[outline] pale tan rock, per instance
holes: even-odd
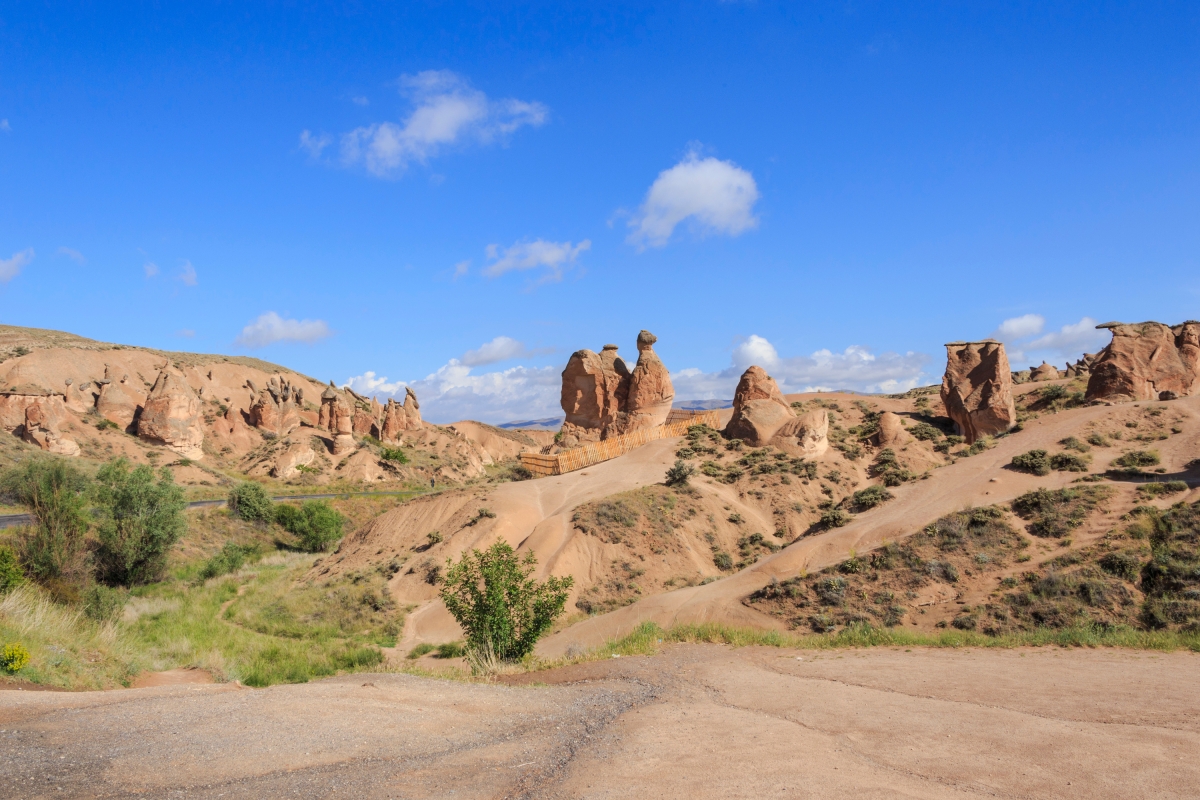
[[[353,433],[353,412],[344,399],[338,396],[332,404],[331,421],[333,437],[333,455],[341,455],[347,453],[355,449],[356,445]]]
[[[406,387],[406,393],[404,405],[407,429],[414,431],[420,430],[424,427],[420,411],[420,405],[415,392],[411,387]]]
[[[227,446],[237,453],[243,453],[253,448],[256,443],[261,443],[261,439],[252,434],[252,429],[245,423],[242,410],[229,406],[223,416],[214,421],[212,428],[215,438],[221,446]]]
[[[187,458],[199,460],[203,457],[202,447],[204,432],[200,417],[201,401],[183,378],[163,370],[159,374],[147,399],[137,424],[138,436],[149,443],[164,446]]]
[[[55,394],[44,387],[28,384],[21,384],[0,392],[0,425],[6,432],[13,432],[24,424],[26,408],[31,405]]]
[[[954,342],[946,345],[948,362],[941,389],[941,398],[948,415],[969,444],[984,436],[999,434],[1012,428],[1016,423],[1016,410],[1012,392],[1012,375],[1003,344],[990,340],[979,342]]]
[[[562,374],[562,386],[560,404],[566,414],[562,433],[573,435],[580,441],[598,441],[615,431],[621,408],[617,398],[617,390],[620,380],[615,365],[619,361],[627,379],[628,373],[623,361],[615,357],[615,347],[609,352],[613,369],[606,369],[605,358],[588,349],[574,352]]]
[[[1031,370],[1030,378],[1030,382],[1039,382],[1052,380],[1056,380],[1063,377],[1057,368],[1043,361],[1041,365]]]
[[[324,430],[333,431],[333,408],[339,395],[332,381],[331,380],[329,385],[324,391],[321,396],[321,405],[318,420],[318,427]]]
[[[301,441],[292,443],[281,453],[276,458],[275,463],[271,471],[273,477],[284,480],[294,477],[300,474],[298,467],[311,465],[317,456],[309,443]]]
[[[336,469],[338,477],[346,481],[360,483],[371,483],[383,481],[388,478],[388,474],[384,467],[379,463],[379,459],[368,449],[364,448],[357,451],[344,460]]]
[[[76,442],[63,436],[59,428],[59,421],[66,413],[60,396],[51,396],[32,403],[25,408],[22,438],[25,441],[53,454],[67,456],[77,456],[81,450]]]
[[[1188,321],[1172,328],[1157,322],[1132,324],[1108,323],[1096,327],[1110,330],[1114,339],[1098,356],[1092,366],[1086,394],[1087,400],[1107,400],[1114,401],[1170,399],[1194,394],[1200,391],[1200,322]]]
[[[897,413],[886,411],[880,415],[878,422],[878,429],[874,436],[876,445],[881,448],[893,448],[902,446],[914,440],[913,438],[904,428],[901,417]]]
[[[829,420],[827,409],[818,408],[799,415],[785,422],[770,439],[769,443],[792,455],[807,458],[815,458],[824,454],[829,448],[828,435]],[[754,404],[763,401],[749,401]]]
[[[622,426],[624,432],[635,431],[664,424],[669,414],[675,395],[669,372],[654,351],[653,346],[657,339],[651,332],[644,330],[639,333],[637,341],[639,356],[637,363],[630,376],[628,398],[625,410],[626,416]]]
[[[100,416],[117,425],[123,432],[132,430],[143,403],[141,393],[124,381],[109,380],[102,384],[95,402],[95,409]]]
[[[765,446],[785,424],[796,419],[796,415],[780,391],[776,383],[763,368],[753,365],[744,372],[735,391],[732,416],[724,431],[726,437],[740,439],[752,446]]]

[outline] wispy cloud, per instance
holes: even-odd
[[[506,336],[499,336],[477,349],[467,351],[459,361],[463,364],[470,367],[482,366],[518,358],[547,354],[553,351],[552,347],[534,350],[528,349],[522,342]]]
[[[264,347],[277,342],[298,342],[310,344],[332,335],[327,323],[321,320],[305,320],[285,319],[272,310],[261,315],[245,327],[235,341],[237,345],[251,349]]]
[[[453,277],[456,280],[467,275],[471,262],[469,259],[457,263],[454,268]]]
[[[181,329],[176,332],[176,336],[183,338],[195,338],[195,331],[192,329]]]
[[[196,286],[198,282],[196,270],[189,260],[185,260],[181,266],[176,278],[186,286]]]
[[[1005,344],[1007,354],[1011,365],[1016,369],[1046,361],[1065,364],[1077,360],[1086,352],[1096,352],[1106,345],[1110,337],[1107,331],[1096,330],[1097,320],[1086,316],[1077,322],[1063,325],[1059,330],[1044,333],[1045,318],[1036,314],[1027,314],[1022,316],[1003,320],[992,336]]]
[[[15,253],[9,259],[0,259],[0,283],[6,283],[10,281],[18,275],[24,266],[28,265],[34,258],[35,254],[34,248],[29,248]]]
[[[308,153],[311,158],[316,159],[320,157],[325,148],[329,146],[332,142],[332,137],[328,134],[313,135],[310,131],[306,129],[300,134],[299,141],[299,148]]]
[[[159,267],[153,262],[148,261],[144,263],[143,268],[146,278],[151,278],[157,276],[159,273]]]
[[[760,196],[752,174],[729,161],[722,161],[711,157],[702,159],[693,150],[678,164],[660,173],[650,188],[639,211],[628,223],[633,229],[627,240],[640,248],[661,247],[667,244],[679,224],[689,220],[700,234],[719,233],[735,236],[758,225],[753,209]]]
[[[540,239],[531,242],[518,242],[507,248],[502,248],[496,244],[489,245],[485,250],[490,263],[482,271],[489,277],[497,277],[513,270],[522,271],[541,268],[545,270],[539,282],[554,281],[561,280],[564,270],[570,268],[576,261],[580,254],[591,248],[591,241],[586,239],[577,244],[570,242],[551,242]]]
[[[410,98],[414,106],[412,113],[400,123],[386,121],[357,128],[341,136],[340,153],[342,162],[347,165],[362,165],[371,174],[378,177],[389,177],[402,173],[411,162],[423,162],[436,155],[445,147],[466,142],[488,143],[504,137],[525,126],[538,127],[548,119],[548,109],[540,103],[511,99],[492,100],[457,74],[444,70],[431,70],[401,77],[398,81],[402,94]],[[307,130],[301,136],[302,148],[306,141],[320,145],[315,155],[327,144],[324,134],[316,138]]]
[[[3,119],[0,119],[0,132],[8,133],[12,130],[8,119],[7,118]]]
[[[68,247],[58,247],[57,254],[68,257],[80,265],[85,265],[87,261],[83,254],[79,251]]]
[[[364,107],[369,105],[369,99],[364,96],[356,96],[350,99],[356,105]]]

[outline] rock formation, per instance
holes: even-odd
[[[663,425],[669,414],[675,395],[669,372],[652,348],[658,338],[648,331],[642,329],[637,338],[639,358],[630,376],[628,396],[624,411],[626,416],[622,425],[623,433]]]
[[[62,406],[62,399],[56,395],[28,405],[25,409],[22,438],[25,441],[53,454],[68,456],[77,456],[80,451],[78,444],[62,435],[58,425],[60,415],[53,406]]]
[[[828,446],[828,413],[823,407],[798,416],[783,396],[774,380],[761,367],[751,366],[743,374],[735,391],[732,416],[724,431],[726,437],[740,439],[752,446],[774,445],[794,455],[816,456],[824,453]]]
[[[1165,400],[1190,395],[1200,391],[1200,322],[1190,320],[1172,327],[1156,322],[1129,324],[1111,322],[1096,327],[1111,330],[1113,340],[1096,357],[1093,362],[1086,394],[1087,400]]]
[[[993,435],[1012,429],[1016,422],[1016,411],[1012,393],[1012,376],[1003,344],[990,340],[979,342],[954,342],[946,345],[948,361],[941,389],[941,398],[948,415],[969,444],[984,436]]]
[[[329,385],[324,391],[321,396],[321,405],[318,420],[318,427],[324,430],[333,431],[333,409],[339,395],[332,380]]]
[[[1090,375],[1092,366],[1098,356],[1095,354],[1089,354],[1085,353],[1078,361],[1073,364],[1067,364],[1066,371],[1066,377],[1070,378],[1088,376]]]
[[[352,429],[354,434],[358,436],[374,436],[378,439],[379,431],[376,418],[369,410],[356,403],[354,406],[352,416]]]
[[[257,398],[250,408],[249,415],[250,424],[260,430],[280,435],[285,435],[300,425],[300,409],[302,404],[303,392],[302,388],[293,386],[286,378],[276,375],[270,378],[266,386],[257,392]],[[256,388],[250,380],[247,384],[253,392]]]
[[[299,467],[310,465],[316,458],[315,452],[307,442],[294,442],[287,447],[276,459],[271,472],[272,476],[279,479],[286,479],[291,478],[299,474]]]
[[[339,396],[334,399],[330,413],[331,425],[331,431],[333,435],[333,455],[342,455],[355,449],[355,441],[353,433],[353,414],[351,409],[344,399]]]
[[[162,370],[159,374],[147,399],[137,424],[138,436],[149,443],[164,446],[187,458],[198,459],[203,457],[202,443],[204,433],[200,417],[201,402],[183,378]]]
[[[601,355],[586,349],[575,351],[562,374],[561,406],[566,414],[563,430],[564,437],[573,435],[577,441],[598,441],[620,433],[625,417],[630,380],[630,373],[626,364],[617,354],[617,345],[604,345]]]
[[[420,407],[415,391],[410,387],[406,387],[406,396],[403,404],[408,427],[408,430],[421,430],[423,427],[423,422],[419,411]]]
[[[1043,381],[1056,380],[1062,377],[1058,369],[1044,361],[1041,365],[1031,370],[1029,382],[1039,382]]]
[[[878,419],[878,429],[874,437],[876,445],[881,448],[897,447],[908,443],[913,437],[904,429],[901,418],[898,414],[890,411],[884,411]]]
[[[105,419],[115,424],[123,431],[132,431],[142,405],[142,395],[129,381],[129,376],[124,374],[120,380],[115,380],[110,368],[106,364],[104,380],[96,381],[100,389],[95,401],[95,410]]]
[[[42,401],[46,398],[53,397],[57,394],[39,386],[26,383],[0,391],[0,428],[11,433],[24,424],[25,420],[25,411],[28,406]]]

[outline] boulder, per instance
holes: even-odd
[[[874,436],[876,445],[881,448],[889,448],[902,446],[912,441],[912,436],[904,429],[901,417],[894,412],[886,411],[880,415],[878,422],[878,429]]]
[[[941,389],[941,398],[948,415],[969,444],[984,436],[994,435],[1011,429],[1016,423],[1016,411],[1012,393],[1012,375],[1003,344],[992,340],[979,342],[954,342],[946,345],[948,362]]]
[[[828,449],[828,433],[829,421],[827,409],[819,408],[799,415],[783,424],[770,439],[769,443],[794,456],[813,458],[823,455]]]
[[[137,424],[138,436],[149,443],[166,447],[187,458],[198,459],[203,457],[202,445],[204,433],[200,417],[201,401],[183,378],[162,370],[159,374],[147,399]]]
[[[724,431],[726,437],[740,439],[752,446],[765,446],[784,425],[796,419],[796,414],[783,396],[774,380],[761,367],[751,366],[741,376],[734,395],[732,416]]]
[[[32,403],[25,408],[22,438],[25,441],[53,454],[68,456],[77,456],[80,451],[78,444],[72,440],[64,437],[58,427],[59,419],[65,411],[60,397],[56,395]]]
[[[277,457],[270,474],[274,477],[283,480],[291,478],[299,474],[298,467],[310,465],[316,459],[316,454],[308,442],[293,442],[281,453]]]
[[[618,433],[628,396],[630,373],[624,361],[617,356],[617,345],[605,345],[601,354],[585,349],[574,352],[562,374],[561,406],[566,416],[563,426],[564,435],[571,434],[581,441],[597,441]]]
[[[675,395],[669,372],[653,350],[653,346],[657,339],[651,332],[642,329],[637,338],[639,357],[635,367],[630,375],[628,397],[625,408],[625,418],[621,427],[626,432],[655,427],[666,423]]]
[[[1097,354],[1085,354],[1074,364],[1068,364],[1066,370],[1066,377],[1070,378],[1079,377],[1085,377],[1090,375],[1092,365],[1097,357]]]
[[[1043,381],[1056,380],[1062,377],[1062,375],[1057,368],[1043,361],[1041,365],[1031,370],[1029,382],[1039,382]]]
[[[1129,401],[1166,399],[1191,395],[1200,390],[1200,322],[1188,321],[1171,328],[1155,321],[1135,324],[1107,323],[1096,327],[1110,330],[1114,339],[1097,356],[1092,365],[1086,393],[1087,400]]]

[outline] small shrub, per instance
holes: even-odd
[[[819,524],[828,529],[836,528],[844,526],[850,522],[853,518],[851,514],[840,508],[831,508],[824,511],[819,520]]]
[[[509,472],[511,480],[516,481],[523,481],[532,479],[534,475],[529,469],[522,464],[518,464],[512,467]]]
[[[466,656],[466,648],[462,643],[458,642],[442,643],[436,647],[434,657],[440,659],[460,658]]]
[[[220,551],[212,556],[203,563],[197,576],[199,582],[235,572],[240,569],[247,560],[257,559],[261,554],[261,550],[257,544],[243,545],[227,542]]]
[[[1072,436],[1059,441],[1059,444],[1066,449],[1075,451],[1081,453],[1086,453],[1090,451],[1090,446],[1076,437]]]
[[[486,551],[475,550],[465,554],[458,563],[449,566],[441,594],[444,603],[466,634],[467,647],[478,658],[490,657],[503,661],[518,660],[531,652],[536,642],[562,612],[573,581],[572,577],[550,577],[540,584],[530,578],[537,561],[531,552],[522,560],[506,542],[499,541]]]
[[[1016,456],[1010,462],[1014,469],[1041,476],[1049,475],[1052,469],[1047,451],[1040,449],[1036,449]]]
[[[1050,402],[1064,398],[1068,395],[1068,391],[1064,385],[1052,385],[1041,388],[1038,392],[1038,396],[1040,400]]]
[[[1109,496],[1110,490],[1104,487],[1081,487],[1057,490],[1038,489],[1016,498],[1012,503],[1013,512],[1029,522],[1028,531],[1033,535],[1045,538],[1061,538],[1075,528],[1079,527],[1090,512]]]
[[[908,429],[910,434],[919,440],[935,442],[941,438],[943,434],[939,429],[934,426],[927,423],[921,422]]]
[[[667,471],[665,483],[669,486],[683,486],[687,484],[690,478],[695,471],[693,467],[685,462],[681,458],[676,460],[675,464]]]
[[[24,584],[25,578],[16,554],[10,547],[0,545],[0,594],[4,594]]]
[[[813,588],[818,598],[822,604],[830,606],[839,605],[843,602],[847,586],[846,580],[840,577],[830,576],[818,580],[814,583]]]
[[[424,642],[416,645],[410,650],[406,657],[408,659],[415,660],[435,650],[437,648],[432,643]]]
[[[1115,576],[1131,582],[1136,580],[1141,569],[1141,561],[1136,555],[1126,552],[1112,552],[1103,556],[1099,561],[1101,569]]]
[[[297,537],[301,549],[312,553],[325,551],[343,536],[344,517],[323,500],[306,501],[299,507],[284,503],[276,506],[276,520],[283,528]]]
[[[677,458],[682,459],[689,459],[695,457],[695,451],[689,447],[686,446],[679,449],[676,453]]]
[[[1189,487],[1187,483],[1183,481],[1170,481],[1168,482],[1157,482],[1144,484],[1137,489],[1139,493],[1149,497],[1152,497],[1188,491]]]
[[[496,513],[486,508],[479,508],[475,516],[469,520],[466,524],[467,527],[477,525],[481,520],[492,518],[496,518]]]
[[[38,458],[9,470],[0,479],[0,496],[27,509],[36,522],[19,539],[20,560],[30,578],[45,584],[74,577],[83,570],[84,538],[88,528],[87,497],[92,483],[78,468],[61,459]]]
[[[727,552],[720,550],[716,550],[713,555],[714,566],[723,571],[729,571],[733,569],[734,565],[731,555]]]
[[[251,521],[269,522],[275,518],[274,503],[261,485],[248,481],[240,483],[232,489],[228,497],[228,507],[231,513],[244,520]]]
[[[1078,472],[1088,472],[1089,462],[1087,458],[1083,456],[1071,453],[1057,453],[1050,457],[1050,464],[1051,468],[1057,471]]]
[[[871,486],[856,492],[852,496],[852,502],[856,507],[867,509],[877,506],[893,498],[893,495],[885,488],[881,486]]]
[[[428,547],[431,547],[443,541],[443,537],[440,531],[433,531],[427,534],[428,543]]]
[[[11,675],[18,672],[30,662],[30,652],[19,642],[13,642],[5,645],[0,652],[0,668]]]
[[[977,618],[969,614],[963,614],[954,618],[950,625],[957,629],[967,631],[976,629],[977,623]]]
[[[1121,467],[1133,469],[1138,469],[1146,467],[1156,466],[1160,463],[1161,459],[1157,451],[1150,450],[1135,450],[1124,454],[1113,461],[1114,465]]]
[[[395,462],[401,464],[407,464],[409,460],[401,448],[392,448],[384,446],[380,451],[380,457],[384,460]]]
[[[114,621],[121,613],[128,598],[127,592],[99,584],[93,584],[84,591],[82,598],[84,614],[90,619],[100,623]]]
[[[1104,436],[1098,433],[1095,433],[1088,436],[1087,441],[1092,446],[1105,448],[1111,446],[1109,440]]]
[[[115,423],[106,419],[102,419],[95,423],[95,426],[98,431],[102,431],[110,429],[115,430],[119,430],[119,426]]]

